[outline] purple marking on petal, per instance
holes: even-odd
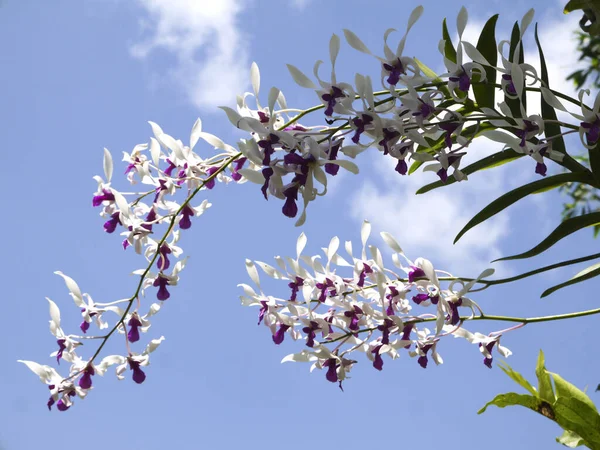
[[[507,92],[511,95],[517,95],[516,89],[512,80],[512,79],[511,75],[507,74],[502,74],[502,79],[507,82],[506,89]]]
[[[97,195],[93,197],[93,202],[92,200],[93,207],[95,207],[99,206],[105,201],[114,201],[115,199],[114,195],[111,191],[107,189],[103,189],[101,195]]]
[[[546,163],[537,163],[536,166],[535,173],[539,174],[546,177],[547,167],[545,164]]]
[[[273,342],[277,345],[281,344],[283,341],[285,336],[285,332],[291,327],[282,323],[276,333],[272,336]]]
[[[399,160],[395,168],[395,171],[402,175],[406,175],[408,168],[407,163],[404,161],[406,160]]]
[[[127,335],[129,343],[130,342],[136,342],[140,339],[139,328],[142,324],[141,322],[136,315],[133,315],[128,322],[128,324],[131,328]]]
[[[205,187],[210,190],[211,189],[213,189],[215,185],[215,178],[212,178],[212,179],[205,183]],[[206,172],[209,177],[219,170],[219,167],[210,167]]]
[[[60,365],[60,359],[62,358],[63,354],[63,352],[66,348],[65,344],[66,340],[64,339],[58,339],[57,342],[59,349],[57,353],[57,361]]]
[[[335,105],[338,98],[342,98],[346,97],[346,96],[341,89],[332,85],[330,93],[323,94],[321,97],[327,103],[327,107],[325,111],[325,115],[329,117],[333,115]]]
[[[91,324],[84,320],[80,325],[80,328],[84,334],[86,334]]]
[[[231,176],[233,180],[238,181],[240,181],[242,177],[237,171],[241,170],[247,159],[246,157],[242,157],[235,161]]]
[[[413,283],[417,277],[418,278],[426,277],[425,273],[422,269],[415,266],[411,266],[412,270],[410,271],[409,272],[408,277],[409,283]]]
[[[311,348],[314,347],[314,340],[316,336],[315,330],[316,331],[320,329],[320,327],[318,323],[314,321],[310,321],[310,327],[304,327],[302,331],[307,334],[307,341],[306,345]]]
[[[261,188],[261,192],[262,192],[265,199],[266,200],[268,200],[267,194],[268,184],[269,186],[269,181],[271,177],[274,173],[274,171],[271,167],[267,167],[262,170],[263,177],[265,178],[265,182]]]
[[[182,229],[189,229],[192,225],[190,217],[194,215],[193,211],[190,207],[186,205],[182,211],[182,218],[179,223],[179,227]]]
[[[402,333],[401,340],[410,340],[410,334],[414,326],[414,324],[410,324],[405,326],[404,325]],[[404,348],[410,348],[410,345]]]
[[[81,388],[84,389],[90,389],[92,386],[92,381],[91,376],[95,375],[95,371],[93,367],[91,366],[87,366],[83,374],[78,383]]]
[[[162,301],[166,300],[170,297],[170,293],[168,291],[166,287],[168,284],[168,279],[159,275],[153,282],[153,286],[157,287],[158,286],[159,288],[157,292],[157,299]]]
[[[164,170],[164,172],[167,176],[172,177],[172,171],[177,167],[171,160],[167,159],[166,158],[166,162],[170,165],[169,166],[168,168]]]
[[[268,305],[267,301],[260,301],[260,302],[262,306],[259,311],[258,325],[260,325],[261,321],[263,320],[264,316],[268,310]]]
[[[418,359],[418,362],[421,367],[425,369],[426,368],[428,363],[428,359],[426,355],[422,356],[421,355]]]
[[[380,354],[379,353],[381,346],[377,346],[374,350],[370,351],[375,354],[375,358],[373,363],[373,367],[378,370],[381,371],[383,368],[384,363],[382,358]]]
[[[119,217],[120,213],[116,212],[111,215],[111,219],[110,219],[104,223],[104,228],[105,232],[109,233],[113,233],[118,225],[121,224]]]
[[[419,304],[430,299],[429,295],[425,293],[420,293],[412,297],[412,299],[415,303],[419,305]]]
[[[303,284],[304,283],[304,279],[300,277],[296,276],[295,281],[293,282],[288,283],[288,287],[290,287],[292,291],[290,299],[290,301],[296,301],[298,291]]]
[[[441,181],[445,183],[446,182],[448,177],[447,170],[448,169],[442,168],[441,169],[436,172],[436,173],[439,177]]]
[[[323,367],[328,367],[328,369],[326,375],[326,379],[329,381],[334,383],[338,381],[337,370],[337,360],[333,358],[329,359],[323,363]]]
[[[287,217],[292,218],[296,216],[298,212],[298,208],[296,204],[297,195],[298,191],[298,186],[294,186],[286,189],[283,193],[286,198],[286,200],[282,209],[283,214]]]
[[[157,263],[159,270],[163,271],[169,268],[170,266],[170,261],[168,258],[168,254],[171,254],[172,252],[168,244],[164,243],[163,244],[160,249],[159,253],[159,257]]]
[[[145,374],[140,367],[140,362],[138,362],[130,359],[128,360],[130,368],[133,372],[132,378],[135,383],[140,384],[144,382],[146,378]]]
[[[457,325],[460,321],[460,315],[458,309],[458,308],[462,303],[462,299],[457,300],[459,301],[453,302],[449,302],[450,312],[447,318],[451,325]]]
[[[338,142],[331,146],[328,152],[328,160],[333,161],[337,159],[338,152],[343,140],[339,140]],[[326,163],[325,166],[325,172],[333,176],[337,175],[339,171],[340,166],[336,164]]]
[[[70,407],[65,404],[62,399],[59,399],[59,400],[56,405],[58,410],[62,412],[63,412],[69,409]]]
[[[48,409],[51,410],[52,407],[55,403],[55,401],[52,396],[51,396],[48,401],[47,404]]]

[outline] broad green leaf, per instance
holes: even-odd
[[[556,400],[553,406],[556,422],[564,429],[574,432],[582,438],[590,448],[595,449],[600,448],[600,415],[593,409],[576,397],[561,397]]]
[[[562,288],[568,286],[587,280],[600,275],[600,263],[591,266],[583,270],[567,281],[554,286],[548,289],[542,293],[541,298],[545,297]]]
[[[493,67],[497,64],[497,47],[495,35],[495,29],[498,13],[489,19],[484,26],[476,46],[479,51]],[[484,107],[495,108],[495,94],[496,70],[492,67],[485,67],[486,77],[487,81],[483,84],[473,84],[474,96],[479,107]],[[479,81],[474,78],[474,82]]]
[[[576,398],[587,405],[587,407],[597,413],[598,412],[596,406],[586,393],[578,388],[574,385],[564,379],[559,375],[555,373],[549,372],[553,379],[557,398],[564,397],[569,397]]]
[[[442,28],[442,37],[445,41],[445,57],[454,63],[456,63],[457,59],[456,51],[453,45],[448,31],[446,22],[446,18],[444,18]]]
[[[546,138],[553,137],[552,142],[552,149],[562,153],[566,153],[564,141],[561,132],[560,126],[552,121],[557,121],[557,117],[555,109],[551,105],[546,102],[543,95],[540,95],[542,117],[546,118],[544,132]],[[534,35],[539,54],[541,71],[540,76],[545,87],[550,88],[547,68],[544,55],[538,35],[538,26],[536,22]]]
[[[497,395],[494,399],[484,405],[478,412],[479,415],[486,411],[487,407],[492,405],[501,408],[508,406],[514,406],[519,405],[528,408],[537,412],[539,408],[541,401],[537,398],[533,396],[525,394],[509,393]]]
[[[498,364],[501,370],[517,383],[531,393],[535,397],[539,396],[536,390],[520,373],[513,370],[509,365],[502,361]]]
[[[524,154],[518,153],[511,149],[506,149],[484,158],[460,170],[466,175],[470,175],[478,171],[497,167],[522,157]],[[421,194],[446,185],[453,184],[456,180],[453,175],[450,175],[445,183],[439,180],[422,187],[415,194]]]
[[[538,180],[515,189],[503,195],[495,200],[484,208],[472,218],[458,234],[453,242],[456,243],[467,231],[498,213],[528,195],[532,194],[550,187],[557,187],[565,183],[573,181],[584,182],[589,179],[589,174],[583,173],[563,173]]]
[[[555,402],[556,398],[553,390],[550,376],[545,367],[545,363],[543,351],[540,350],[536,366],[536,375],[538,379],[538,388],[537,390],[541,399],[546,401],[551,404]]]
[[[565,431],[560,437],[556,438],[556,441],[567,447],[571,448],[575,448],[580,446],[585,445],[585,441],[579,436],[575,433],[571,431]]]
[[[493,262],[499,261],[529,258],[540,254],[548,249],[565,237],[581,229],[600,223],[600,212],[597,212],[571,218],[564,221],[541,242],[536,246],[529,250],[520,254],[497,259]]]
[[[431,78],[434,83],[443,81],[436,73],[417,58],[413,58],[416,63],[425,76]],[[442,85],[437,88],[444,94],[445,98],[451,98],[451,95],[448,89],[445,85]]]

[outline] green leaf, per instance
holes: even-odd
[[[555,413],[556,421],[563,429],[571,431],[580,436],[590,448],[596,449],[600,448],[600,415],[585,403],[575,397],[559,397],[553,406]]]
[[[587,407],[597,413],[598,412],[596,406],[586,393],[578,388],[574,385],[564,379],[559,375],[555,373],[549,372],[553,379],[557,398],[563,397],[576,398],[587,405]]]
[[[531,393],[534,397],[538,397],[538,394],[536,390],[520,373],[513,370],[509,365],[502,361],[501,360],[498,364],[502,371],[506,374],[518,384],[524,388]]]
[[[579,446],[585,445],[585,441],[579,436],[575,433],[571,431],[565,431],[560,437],[556,438],[556,441],[567,447],[571,448],[575,448]]]
[[[519,44],[519,57],[517,63],[522,64],[524,56],[523,44],[520,41],[520,32],[518,20],[514,25],[512,30],[510,44],[509,61],[513,62],[517,46]],[[505,101],[511,110],[512,116],[518,118],[522,117],[519,98],[513,99],[506,97]],[[522,96],[521,101],[525,110],[526,110],[526,92],[524,89]]]
[[[492,280],[485,280],[488,285],[502,284],[512,282],[550,270],[557,268],[564,267],[569,265],[576,264],[594,259],[600,258],[600,253],[594,254],[583,257],[564,261],[533,270],[516,276],[502,279]]]
[[[496,406],[500,408],[503,408],[507,406],[514,406],[519,405],[528,408],[537,412],[540,404],[541,403],[539,399],[533,396],[525,394],[509,393],[497,395],[494,399],[484,405],[478,412],[479,415],[485,412],[488,406]]]
[[[538,357],[536,368],[536,375],[538,379],[538,388],[537,390],[541,399],[546,401],[551,404],[555,402],[556,398],[552,387],[550,375],[545,367],[544,355],[542,350],[540,350]]]
[[[562,153],[566,153],[565,145],[560,126],[552,121],[557,121],[557,115],[555,109],[545,101],[544,97],[540,94],[542,118],[543,117],[548,120],[544,122],[545,128],[544,132],[546,138],[553,137],[552,141],[552,150],[553,149]],[[540,76],[543,83],[547,88],[550,88],[547,68],[544,55],[538,35],[538,25],[536,22],[534,34],[539,53],[541,72]]]
[[[593,176],[597,183],[600,184],[600,141],[592,148],[588,150],[590,166]]]
[[[554,286],[548,289],[542,293],[541,298],[545,297],[562,288],[568,286],[587,280],[600,275],[600,263],[591,266],[581,271],[569,280]]]
[[[442,37],[445,41],[445,57],[449,60],[456,64],[457,58],[456,51],[452,43],[448,30],[446,22],[446,18],[444,18],[442,28]]]
[[[492,66],[496,66],[497,62],[497,48],[495,34],[495,30],[498,14],[496,14],[487,21],[483,28],[476,47],[482,55]],[[485,67],[486,77],[486,84],[473,84],[474,96],[479,107],[495,108],[495,94],[496,70],[492,67]],[[479,76],[473,79],[474,82],[479,81]]]
[[[497,259],[493,262],[499,261],[521,259],[529,258],[540,254],[548,249],[565,237],[581,229],[600,223],[600,212],[597,212],[579,216],[578,216],[565,220],[541,242],[531,249],[523,253],[507,257]]]
[[[421,61],[415,57],[414,60],[417,64],[425,76],[432,78],[434,83],[443,81],[434,71],[427,66]],[[438,86],[438,88],[443,94],[447,98],[451,98],[451,95],[448,89],[445,85]]]
[[[479,171],[501,166],[502,165],[520,158],[525,155],[518,153],[511,149],[506,149],[481,159],[460,170],[467,176]],[[422,194],[437,188],[451,184],[457,181],[456,180],[453,175],[448,177],[447,181],[445,183],[439,180],[422,187],[415,194]]]
[[[457,235],[454,241],[455,244],[467,231],[498,213],[526,196],[540,191],[550,187],[557,187],[565,183],[573,181],[584,182],[590,178],[590,173],[565,173],[543,178],[515,189],[501,196],[485,207],[470,220]]]
[[[563,12],[567,14],[575,10],[581,9],[585,9],[593,7],[595,5],[600,7],[600,1],[596,0],[570,0],[565,6]]]
[[[570,0],[565,7],[563,11],[566,14],[579,9],[588,10],[592,10],[592,12],[596,18],[600,18],[600,0]],[[600,21],[597,20],[584,28],[580,23],[580,27],[591,35],[596,36],[600,34]]]

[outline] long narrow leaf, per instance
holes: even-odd
[[[600,141],[592,148],[588,150],[590,166],[594,178],[599,185],[600,183]]]
[[[548,120],[545,123],[545,138],[553,137],[552,141],[552,149],[564,153],[566,152],[564,140],[562,136],[560,126],[555,122],[557,119],[557,115],[555,110],[551,105],[547,103],[544,96],[540,95],[542,117]],[[548,73],[544,55],[538,35],[538,25],[536,22],[534,36],[538,49],[541,69],[540,76],[545,87],[550,88]]]
[[[444,18],[442,26],[442,37],[445,41],[445,57],[454,63],[456,63],[457,58],[456,51],[452,43],[447,27],[446,18]]]
[[[512,30],[510,44],[509,60],[513,62],[515,52],[518,44],[520,40],[520,32],[518,20],[514,25]],[[506,98],[506,103],[509,107],[514,118],[515,117],[521,117],[521,111],[520,106],[519,99],[514,99]],[[524,54],[522,42],[521,41],[519,48],[519,58],[516,62],[520,64],[523,63],[523,56]],[[526,110],[526,96],[524,91],[521,101],[525,110]]]
[[[496,14],[487,21],[483,28],[476,47],[482,55],[492,66],[496,66],[497,62],[497,47],[495,35],[495,30],[498,14]],[[492,67],[485,67],[486,77],[486,84],[474,84],[473,87],[474,96],[479,107],[495,108],[495,94],[496,88],[494,85],[496,81],[496,70]]]
[[[495,200],[484,208],[469,221],[458,234],[453,242],[456,243],[467,231],[498,213],[526,196],[546,189],[550,187],[557,187],[565,183],[574,181],[585,182],[590,180],[590,174],[581,173],[568,173],[560,174],[544,178],[517,188],[503,195]]]
[[[417,58],[413,58],[416,63],[425,76],[431,78],[434,83],[443,81],[432,69],[431,69],[421,61]],[[444,94],[445,98],[451,98],[451,95],[448,89],[445,85],[441,85],[437,88]]]
[[[500,166],[526,155],[518,153],[511,149],[507,149],[481,159],[461,170],[465,175],[470,175],[478,171]],[[453,175],[448,177],[447,181],[445,183],[440,180],[422,187],[415,194],[421,194],[446,185],[453,184],[456,180]]]
[[[572,285],[592,278],[600,275],[600,263],[597,263],[583,270],[567,281],[554,286],[544,291],[541,296],[543,298],[564,287]]]
[[[543,241],[533,248],[523,253],[507,257],[500,258],[494,261],[499,261],[521,259],[529,258],[540,254],[565,237],[581,229],[600,223],[600,212],[596,212],[594,213],[588,214],[571,218],[564,221],[551,233]]]

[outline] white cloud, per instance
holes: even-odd
[[[311,0],[292,0],[292,6],[299,10],[301,10],[305,9],[308,4],[309,4]]]
[[[247,48],[244,42],[244,37],[238,27],[239,15],[244,7],[245,0],[138,0],[139,4],[147,11],[148,17],[141,22],[144,30],[143,40],[131,47],[132,56],[144,59],[157,50],[163,50],[173,55],[175,63],[169,70],[169,75],[180,87],[194,106],[211,108],[233,102],[236,94],[243,92],[248,84],[249,61]],[[152,65],[163,67],[167,65],[164,62]]]
[[[436,174],[419,172],[406,176],[401,176],[394,171],[390,159],[380,157],[375,161],[375,170],[381,183],[366,182],[355,194],[351,200],[351,214],[358,222],[368,218],[379,231],[387,231],[396,236],[408,256],[414,259],[421,256],[431,260],[441,268],[461,276],[473,276],[490,266],[490,261],[503,255],[500,250],[500,242],[509,232],[507,214],[501,214],[468,231],[456,245],[452,244],[457,233],[480,209],[504,191],[503,178],[504,167],[488,172],[483,176],[474,176],[466,182],[457,183],[418,196],[414,193],[421,187],[437,180]],[[479,158],[498,150],[485,139],[471,144],[468,151]],[[506,269],[498,264],[496,269],[505,273]]]

